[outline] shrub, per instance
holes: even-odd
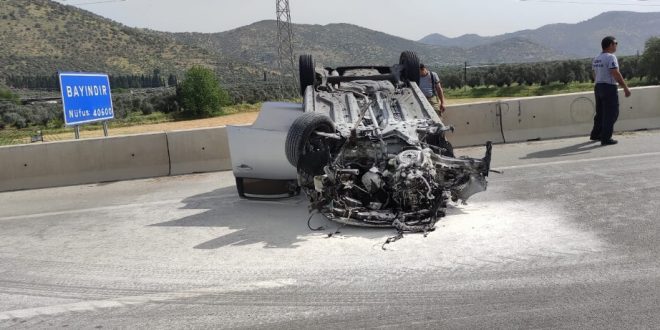
[[[4,88],[0,87],[0,100],[8,101],[14,103],[19,104],[20,100],[19,96]]]
[[[17,128],[23,128],[27,127],[27,123],[26,119],[19,114],[15,112],[7,112],[3,114],[2,118],[3,122],[9,125],[15,126]]]
[[[230,99],[228,93],[221,88],[217,78],[213,72],[209,69],[198,66],[195,66],[187,71],[185,79],[177,89],[178,97],[183,106],[185,115],[193,117],[208,117],[212,115],[216,112],[222,113],[222,106],[230,104]]]

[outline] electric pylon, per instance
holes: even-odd
[[[280,79],[280,89],[283,96],[293,96],[298,88],[298,81],[294,56],[293,41],[293,33],[292,29],[289,2],[288,0],[276,0],[277,29],[278,43],[278,66],[281,74]]]

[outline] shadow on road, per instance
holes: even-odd
[[[227,228],[234,231],[228,234],[194,246],[195,249],[216,249],[227,246],[240,246],[261,243],[267,248],[297,248],[301,242],[305,241],[309,235],[326,236],[334,236],[335,231],[340,230],[342,236],[360,237],[374,239],[391,236],[397,233],[392,229],[377,229],[343,226],[337,223],[329,221],[320,215],[316,215],[312,218],[310,226],[314,228],[325,227],[320,231],[311,231],[307,224],[309,216],[306,197],[302,196],[286,199],[270,201],[262,201],[242,199],[238,197],[235,186],[231,186],[184,199],[182,202],[186,204],[182,209],[203,210],[203,212],[175,220],[154,224],[150,226],[167,227],[218,227]]]
[[[519,158],[521,159],[548,158],[576,155],[588,153],[591,150],[600,147],[600,141],[590,141],[577,144],[556,149],[544,150],[536,152],[530,153],[524,157]]]

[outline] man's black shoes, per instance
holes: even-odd
[[[600,139],[599,137],[595,137],[591,136],[590,139],[592,141],[599,141]]]
[[[601,141],[601,145],[604,146],[609,145],[613,145],[618,143],[618,141],[613,139],[609,139],[607,140]]]

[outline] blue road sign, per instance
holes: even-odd
[[[64,119],[66,126],[73,126],[91,122],[113,119],[114,117],[109,79],[107,74],[91,73],[65,72],[59,74],[60,85],[64,112]]]

